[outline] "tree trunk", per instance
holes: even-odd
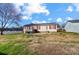
[[[4,31],[2,27],[1,29],[1,35],[3,35],[3,31]]]

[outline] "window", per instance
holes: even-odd
[[[28,31],[28,26],[27,29]]]
[[[48,30],[48,26],[46,26],[46,30]]]
[[[30,28],[30,26],[28,26],[28,31]]]
[[[27,30],[27,27],[24,28]]]
[[[54,24],[53,29],[56,29],[56,25],[55,26]]]
[[[34,28],[34,26],[32,26],[32,31]]]
[[[49,25],[49,29],[56,29],[56,25]]]
[[[49,25],[49,29],[52,29],[52,25]]]
[[[40,30],[40,25],[38,25],[37,28],[38,29]]]

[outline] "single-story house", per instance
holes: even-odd
[[[55,23],[42,23],[38,24],[30,24],[24,25],[23,30],[24,33],[32,31],[33,31],[46,32],[57,32],[57,24]]]
[[[66,32],[74,32],[79,33],[79,20],[69,20],[66,24],[64,30],[65,28]]]

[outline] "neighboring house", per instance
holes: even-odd
[[[41,32],[57,32],[57,24],[55,23],[43,23],[39,24],[30,24],[24,25],[23,30],[24,33],[32,31],[36,31],[34,30]]]
[[[79,20],[69,20],[66,24],[64,30],[65,28],[66,32],[75,32],[79,33]]]

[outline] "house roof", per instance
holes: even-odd
[[[36,24],[33,23],[24,25],[25,26],[37,25],[52,25],[50,24],[55,25],[58,23],[42,23]]]
[[[79,23],[79,19],[75,19],[77,20],[71,20],[67,21],[65,25],[64,24],[64,28],[68,23],[68,22],[75,23]]]
[[[70,20],[67,22],[78,23],[79,23],[79,19],[77,20]]]

